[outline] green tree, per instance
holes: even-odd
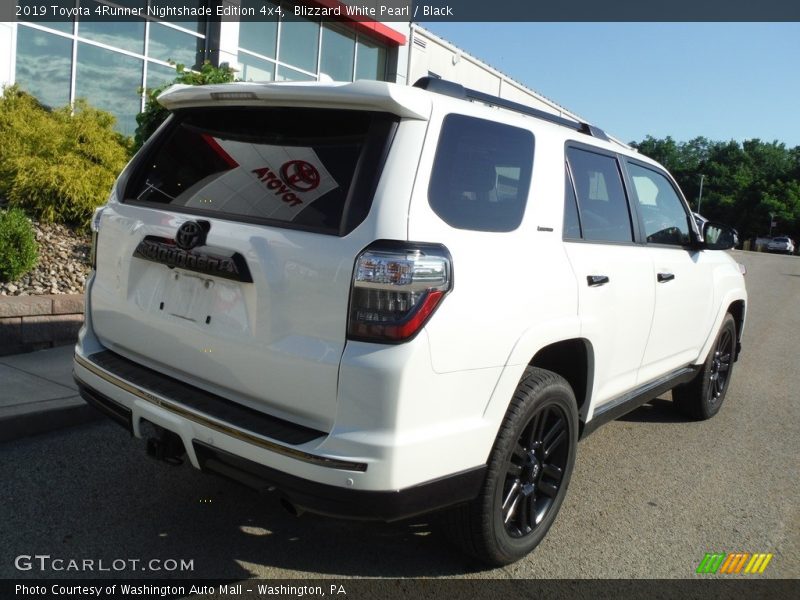
[[[33,227],[24,212],[16,208],[12,208],[8,210],[0,210],[0,281],[13,282],[32,269],[36,265],[38,258],[38,248]]]
[[[46,109],[32,96],[13,86],[4,89],[0,104],[0,196],[8,199],[10,205],[22,208],[41,221],[58,222],[80,227],[87,224],[95,208],[104,203],[115,179],[126,163],[130,152],[130,140],[114,131],[115,118],[110,114],[94,108],[81,99],[73,105],[53,110]]]
[[[205,61],[198,72],[187,69],[184,64],[175,64],[176,75],[173,81],[154,88],[145,90],[146,100],[144,111],[136,116],[137,126],[134,137],[134,149],[140,148],[146,141],[166,119],[169,113],[157,100],[158,96],[169,87],[175,84],[196,85],[227,83],[235,81],[234,70],[228,66],[214,67],[210,61]]]
[[[755,138],[741,143],[733,141],[712,141],[699,137],[687,142],[677,142],[670,137],[659,139],[649,136],[640,142],[631,142],[638,151],[660,162],[669,169],[684,192],[692,208],[697,211],[700,177],[704,176],[701,213],[708,218],[724,222],[736,227],[744,239],[766,234],[769,230],[770,214],[774,214],[778,224],[772,234],[785,234],[797,239],[800,235],[800,146],[789,149],[783,144],[776,141],[768,143]]]

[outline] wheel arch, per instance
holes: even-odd
[[[718,307],[716,315],[712,326],[709,331],[708,336],[697,358],[695,364],[703,364],[715,341],[723,321],[727,314],[731,314],[736,322],[737,334],[736,354],[738,360],[738,355],[740,350],[742,335],[746,314],[746,309],[747,295],[743,288],[732,290],[724,295]]]
[[[586,420],[593,380],[593,373],[594,359],[592,346],[588,340],[581,338],[574,338],[552,343],[538,350],[529,362],[529,365],[553,372],[564,378],[571,386],[576,399],[579,417],[582,422]]]
[[[490,423],[496,435],[516,390],[525,374],[526,369],[531,366],[549,370],[565,378],[575,393],[580,425],[580,434],[590,406],[595,361],[593,347],[590,340],[580,336],[580,322],[574,315],[567,318],[550,320],[538,327],[527,330],[517,341],[512,349],[483,413],[483,419]]]
[[[746,309],[746,304],[744,299],[733,301],[728,307],[727,312],[733,316],[736,326],[736,335],[737,333],[735,360],[737,360],[741,351],[741,342],[744,325]]]

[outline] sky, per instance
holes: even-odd
[[[719,141],[754,139],[783,142],[788,147],[800,146],[800,23],[421,23],[427,29],[623,141],[640,141],[648,135],[686,141],[700,136]]]

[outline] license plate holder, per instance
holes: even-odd
[[[165,286],[165,294],[164,299],[158,307],[166,313],[179,318],[198,323],[210,321],[210,308],[211,290],[214,285],[214,281],[209,279],[191,274],[174,271],[168,275],[168,279]]]

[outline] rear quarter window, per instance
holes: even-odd
[[[126,189],[124,201],[169,208],[176,211],[311,230],[329,234],[344,235],[362,221],[369,209],[396,118],[386,114],[361,111],[291,108],[205,108],[179,111],[169,126],[141,158]]]
[[[469,230],[495,232],[513,231],[521,224],[529,191],[534,150],[534,137],[530,131],[491,121],[451,113],[444,120],[435,156],[428,193],[429,203],[436,214],[452,227]]]

